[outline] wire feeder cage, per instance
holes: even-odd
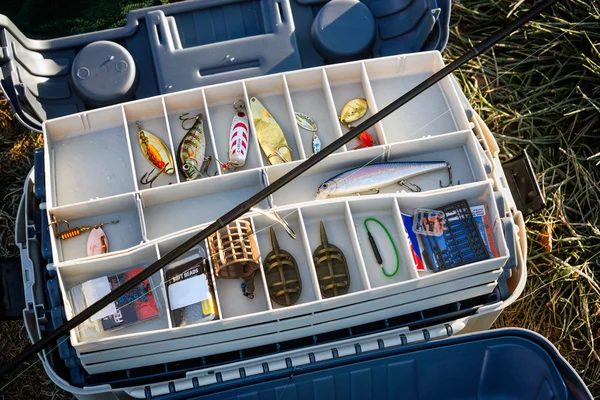
[[[217,278],[230,279],[243,279],[252,277],[259,268],[260,252],[250,223],[245,220],[236,220],[218,231],[208,238],[208,242],[213,261],[213,267]]]

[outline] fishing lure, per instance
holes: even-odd
[[[67,240],[78,236],[87,231],[90,231],[86,243],[86,255],[91,256],[108,253],[108,242],[106,234],[102,228],[106,223],[90,226],[86,225],[70,228],[69,224],[67,220],[57,220],[55,216],[51,214],[52,221],[49,225],[54,228],[55,237],[63,240]],[[67,230],[63,231],[60,230],[60,224],[62,223],[66,224]],[[119,222],[118,219],[110,222],[107,224],[115,224]]]
[[[447,169],[449,177],[449,185],[443,186],[440,179],[440,187],[446,187],[452,185],[452,180],[451,167],[449,163],[442,161],[437,161],[433,162],[393,162],[373,164],[351,169],[332,178],[320,185],[317,191],[317,199],[321,199],[329,197],[337,197],[353,195],[372,194],[378,194],[380,189],[395,183],[405,187],[412,191],[421,192],[421,187],[407,182],[406,179],[419,175],[444,169]]]
[[[183,129],[188,130],[179,145],[178,152],[180,171],[187,181],[195,180],[200,176],[209,176],[206,172],[208,168],[206,161],[208,157],[205,157],[206,147],[206,140],[204,132],[204,125],[202,112],[192,117],[187,117],[188,112],[179,117]],[[193,121],[192,126],[185,126],[186,121]],[[207,164],[210,163],[211,157]]]
[[[375,143],[374,139],[368,131],[364,131],[358,135],[357,140],[359,143],[359,145],[353,149],[358,149],[372,147]]]
[[[148,131],[143,130],[139,122],[135,122],[138,128],[138,136],[140,148],[146,159],[155,167],[149,172],[144,173],[139,182],[143,185],[149,184],[151,188],[153,183],[163,172],[171,176],[175,172],[173,159],[167,146],[155,135]],[[160,170],[153,176],[152,175],[156,169]]]
[[[251,104],[250,106],[257,137],[262,150],[271,164],[279,164],[292,161],[291,149],[288,145],[282,129],[264,106],[260,102],[257,98],[253,97],[250,100]]]
[[[233,104],[235,111],[232,121],[230,132],[229,141],[228,162],[226,163],[220,162],[222,169],[229,171],[233,171],[240,168],[245,165],[249,143],[249,124],[245,103],[240,99]]]
[[[287,251],[280,248],[274,229],[270,227],[270,237],[273,250],[264,258],[265,277],[269,291],[269,295],[274,302],[283,306],[289,306],[295,304],[298,300],[302,291],[302,284],[297,263],[294,257]]]
[[[295,112],[295,117],[297,124],[303,129],[313,133],[312,143],[313,153],[314,154],[318,153],[321,148],[321,141],[317,134],[317,126],[314,120],[310,117],[303,113]]]
[[[317,277],[322,295],[327,298],[345,294],[348,292],[350,284],[350,276],[347,261],[342,251],[336,246],[328,242],[328,238],[323,221],[320,221],[320,235],[321,243],[315,250],[313,254],[313,258]]]
[[[368,109],[368,105],[366,99],[362,98],[356,98],[347,102],[342,109],[340,116],[338,118],[340,122],[346,125],[348,129],[352,129],[354,127],[350,124],[356,121],[361,118],[365,115]]]

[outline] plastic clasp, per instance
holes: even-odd
[[[534,213],[546,207],[529,158],[524,149],[521,154],[503,163],[502,166],[509,188],[513,196],[515,204],[518,210],[522,212],[524,216]]]

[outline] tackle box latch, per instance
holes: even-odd
[[[16,258],[12,259],[0,259],[0,296],[1,300],[0,313],[0,320],[7,320],[22,319],[25,306],[25,300],[21,264],[19,259]]]
[[[545,202],[543,198],[528,155],[524,149],[521,154],[503,163],[502,166],[506,179],[508,185],[513,197],[517,209],[522,212],[524,216],[537,212],[546,207]]]

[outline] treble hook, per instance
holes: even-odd
[[[187,131],[188,130],[192,129],[195,123],[199,120],[203,118],[203,117],[202,113],[198,113],[197,115],[190,117],[185,117],[190,114],[188,113],[184,113],[178,118],[182,121],[181,125],[183,129]],[[193,124],[187,128],[184,124],[185,122],[190,120],[194,120]]]
[[[149,184],[151,189],[153,183],[163,172],[167,172],[167,168],[169,164],[168,162],[167,164],[165,164],[164,168],[160,170],[153,177],[152,175],[156,169],[157,168],[154,168],[150,171],[143,174],[140,180],[141,185],[145,185]]]
[[[443,185],[441,180],[440,179],[439,184],[441,188],[445,188],[453,185],[452,173],[450,164],[446,162],[447,169],[449,178],[449,182],[448,185],[445,186]],[[458,184],[460,184],[460,181],[458,181]]]
[[[281,153],[280,150],[282,148],[287,148],[290,153],[291,156],[292,150],[288,145],[284,144],[279,144],[274,151],[274,153],[267,156],[267,159],[271,160],[269,159],[272,157],[278,157],[283,161],[281,162],[286,163],[288,162]]]

